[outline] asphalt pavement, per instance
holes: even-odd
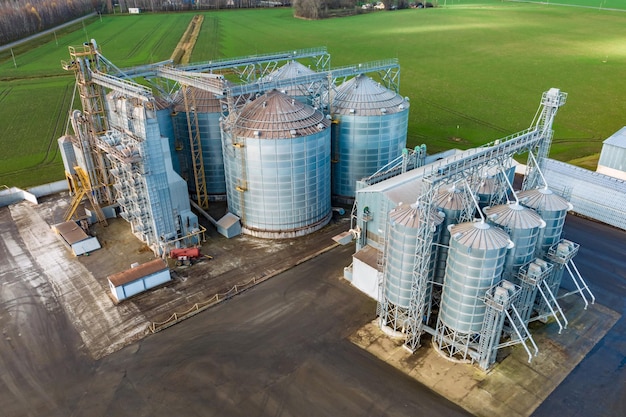
[[[347,340],[361,326],[375,317],[375,303],[342,280],[342,269],[349,263],[353,247],[338,247],[269,280],[236,297],[161,332],[145,338],[97,361],[90,358],[63,306],[56,297],[50,282],[42,279],[36,261],[26,249],[6,207],[0,210],[0,315],[2,334],[0,341],[0,409],[4,416],[263,416],[445,416],[468,415],[465,411]],[[576,263],[600,302],[623,315],[619,321],[536,411],[534,416],[626,416],[624,366],[626,354],[625,336],[626,262],[623,231],[569,216],[563,236],[582,244]]]

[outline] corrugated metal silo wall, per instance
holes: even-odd
[[[534,210],[527,208],[510,212],[512,210],[509,204],[486,208],[485,212],[490,223],[497,227],[501,227],[506,230],[515,246],[507,251],[502,278],[507,280],[512,281],[519,268],[532,260],[534,256],[540,230],[541,220]],[[502,213],[502,218],[491,218],[490,214],[494,212]],[[517,219],[511,217],[503,218],[512,214],[523,219],[521,222]],[[517,226],[522,223],[525,226]]]
[[[197,118],[202,149],[202,154],[207,192],[210,195],[222,195],[226,194],[226,185],[224,165],[224,161],[219,120],[222,114],[218,112],[198,112]],[[186,112],[180,112],[176,114],[174,122],[177,123],[176,130],[177,134],[175,151],[178,165],[175,169],[182,177],[187,179],[189,190],[195,190],[195,181],[193,177],[193,167],[190,146],[189,131]]]
[[[449,248],[448,247],[450,240],[450,233],[447,227],[458,222],[463,212],[461,209],[455,209],[437,208],[445,214],[444,221],[441,226],[441,232],[439,238],[439,245],[434,248],[437,253],[437,261],[434,272],[434,281],[438,283],[443,283],[447,261]]]
[[[486,307],[481,298],[485,295],[486,290],[499,281],[503,268],[506,251],[506,247],[502,248],[487,249],[469,248],[453,238],[451,240],[439,318],[446,326],[461,333],[470,334],[481,332]]]
[[[410,302],[416,254],[416,248],[418,228],[399,224],[392,224],[389,229],[386,263],[385,267],[386,271],[384,293],[388,301],[397,306],[408,309]],[[429,261],[428,273],[429,279],[433,276],[435,266],[436,254],[434,246]],[[440,236],[441,226],[439,225],[436,229],[431,243],[439,241]],[[432,292],[432,285],[429,285],[425,300],[427,304],[430,303],[430,299]]]
[[[285,232],[306,228],[327,218],[331,212],[330,193],[330,129],[325,129],[316,134],[286,139],[263,139],[239,138],[239,142],[245,142],[242,147],[237,148],[231,145],[231,140],[228,133],[224,133],[224,156],[229,210],[242,219],[242,224],[245,228],[273,232]],[[237,188],[241,183],[241,166],[245,168],[245,191],[242,198]]]
[[[355,196],[356,181],[371,175],[391,161],[399,157],[406,145],[406,140],[408,121],[408,108],[400,112],[376,116],[360,116],[338,115],[339,124],[333,125],[333,162],[332,166],[333,178],[333,195],[351,197]]]

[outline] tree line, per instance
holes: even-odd
[[[103,3],[99,0],[0,0],[0,45],[6,44],[80,17],[92,12],[96,9],[102,8]]]

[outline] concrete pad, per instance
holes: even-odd
[[[450,361],[440,355],[431,345],[428,334],[422,338],[423,346],[413,354],[401,346],[403,341],[390,338],[381,331],[375,320],[360,328],[349,340],[477,416],[492,417],[500,416],[523,417],[529,416],[565,378],[621,317],[619,313],[598,304],[591,305],[585,311],[583,300],[574,295],[559,301],[569,321],[569,327],[559,334],[556,322],[532,323],[532,335],[540,351],[529,364],[527,352],[519,345],[501,350],[502,359],[488,372],[483,371],[475,365]]]

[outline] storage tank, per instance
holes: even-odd
[[[440,238],[438,247],[438,254],[434,277],[434,281],[438,283],[443,283],[448,254],[448,247],[450,239],[450,233],[448,229],[450,225],[459,223],[463,211],[468,203],[464,189],[453,185],[451,186],[446,184],[439,189],[434,201],[434,203],[438,210],[442,211],[445,215],[444,221],[441,228]]]
[[[421,219],[418,204],[405,205],[401,204],[389,213],[389,227],[388,242],[386,248],[386,257],[384,283],[384,295],[390,304],[408,310],[410,302],[416,251],[417,238]],[[441,228],[444,218],[442,213],[432,211],[430,221],[435,230],[430,244],[438,241]],[[430,280],[434,271],[436,255],[436,251],[432,250],[429,261],[428,274]],[[430,302],[432,285],[428,285],[425,301],[428,306]]]
[[[537,249],[536,253],[538,257],[544,257],[549,248],[560,240],[561,235],[567,212],[573,208],[571,204],[563,198],[555,194],[548,188],[545,187],[544,188],[522,191],[517,194],[520,203],[525,206],[534,209],[542,218],[546,224],[539,236],[537,243]]]
[[[330,122],[322,113],[282,93],[273,90],[244,106],[233,125],[223,124],[223,150],[225,158],[226,177],[229,211],[241,218],[243,232],[261,237],[276,238],[294,237],[315,231],[327,224],[331,217],[330,190]]]
[[[507,249],[513,247],[508,234],[501,229],[480,221],[463,223],[452,226],[450,231],[451,235],[450,246],[439,315],[439,319],[442,324],[455,332],[468,335],[479,333],[482,327],[486,308],[483,299],[487,290],[500,281]]]
[[[485,207],[491,205],[498,192],[499,185],[497,179],[494,177],[486,177],[481,179],[476,188],[474,193],[478,202],[479,206],[481,210]]]
[[[355,198],[356,181],[373,174],[391,161],[401,156],[406,144],[409,104],[407,100],[396,93],[384,87],[365,75],[360,75],[347,81],[338,87],[331,101],[331,112],[333,119],[332,179],[333,183],[333,195],[340,197]]]
[[[294,60],[273,71],[262,79],[269,81],[287,79],[293,79],[296,77],[302,77],[308,75],[314,74],[317,72]],[[282,92],[306,104],[312,104],[312,100],[311,93],[308,89],[309,83],[297,84],[281,89]]]
[[[187,105],[190,109],[195,106],[195,114],[198,124],[207,193],[211,200],[222,200],[226,193],[226,188],[220,126],[220,119],[222,115],[221,101],[211,93],[191,87],[186,87]],[[178,160],[178,172],[187,182],[189,190],[195,192],[195,179],[193,175],[193,169],[192,154],[190,148],[190,141],[189,126],[183,92],[179,90],[174,97],[174,110],[173,114],[175,138],[171,148],[175,155],[174,159]],[[192,132],[195,132],[195,123],[191,123]]]
[[[535,258],[534,254],[540,230],[545,227],[545,223],[537,213],[533,210],[525,207],[516,202],[513,203],[487,207],[483,210],[487,217],[489,222],[505,230],[514,244],[514,248],[508,251],[505,261],[502,279],[504,279],[515,282],[514,278],[521,267]]]

